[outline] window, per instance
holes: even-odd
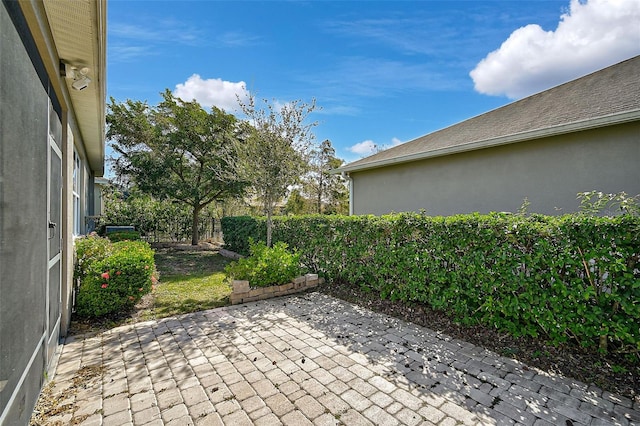
[[[82,233],[81,220],[81,207],[80,198],[82,179],[82,170],[80,157],[74,148],[73,175],[73,233],[76,237]]]

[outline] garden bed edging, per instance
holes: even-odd
[[[294,278],[292,282],[280,285],[274,286],[251,288],[249,282],[245,280],[233,280],[232,285],[232,292],[230,299],[232,305],[261,300],[287,295],[304,291],[314,288],[324,282],[324,278],[319,278],[317,274],[308,274]]]

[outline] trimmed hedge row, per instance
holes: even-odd
[[[106,237],[112,242],[129,241],[137,241],[141,240],[141,236],[140,232],[136,231],[117,231],[115,232],[106,233]]]
[[[89,236],[76,241],[76,259],[75,277],[80,283],[76,303],[76,311],[80,316],[89,317],[98,317],[133,307],[143,296],[152,290],[152,282],[155,269],[154,252],[146,242],[138,241],[124,241],[112,243],[108,239],[95,236]]]
[[[610,218],[581,215],[549,216],[536,215],[478,214],[438,217],[410,213],[381,216],[306,216],[274,218],[273,241],[283,241],[301,254],[301,259],[307,268],[334,283],[347,282],[359,284],[363,289],[379,292],[380,297],[419,303],[454,314],[463,324],[483,323],[508,331],[515,335],[545,336],[555,345],[573,338],[586,347],[596,345],[605,350],[607,342],[640,350],[640,218],[628,215]],[[226,248],[247,255],[249,238],[263,239],[266,232],[265,218],[229,217],[221,220]]]

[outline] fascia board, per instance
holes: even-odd
[[[470,143],[403,156],[374,161],[360,165],[351,166],[347,165],[330,171],[333,174],[368,170],[393,165],[476,150],[494,147],[559,135],[631,122],[640,120],[640,109],[623,112],[586,120],[578,121],[566,124],[495,138],[478,141]]]

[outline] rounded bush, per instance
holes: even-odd
[[[233,279],[242,280],[248,280],[251,286],[257,287],[261,287],[284,284],[289,282],[302,272],[300,265],[300,254],[296,252],[291,252],[287,250],[288,246],[283,242],[277,242],[272,248],[268,248],[263,242],[254,243],[252,240],[249,245],[251,256],[239,260],[230,264],[225,268],[225,272]]]
[[[130,308],[152,289],[152,276],[155,270],[153,251],[147,243],[139,241],[124,241],[111,244],[111,251],[106,257],[91,263],[84,278],[81,282],[76,304],[77,313],[82,316],[91,317],[97,317]]]
[[[74,275],[75,279],[82,282],[85,278],[91,265],[106,258],[112,251],[113,247],[109,239],[98,237],[95,233],[84,237],[76,239],[74,243],[75,247],[76,260],[75,264]]]

